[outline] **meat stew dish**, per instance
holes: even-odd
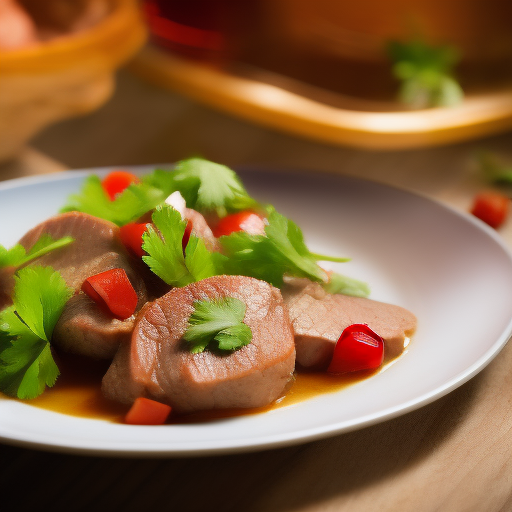
[[[24,282],[39,269],[49,268],[61,278],[68,292],[45,343],[39,335],[40,354],[46,349],[58,359],[59,354],[75,354],[85,361],[103,359],[107,368],[101,386],[104,397],[132,408],[140,398],[169,406],[173,417],[211,410],[246,410],[268,406],[293,389],[295,375],[302,372],[333,373],[346,372],[363,377],[390,358],[397,357],[416,328],[416,317],[403,308],[370,300],[366,284],[324,270],[317,261],[344,261],[330,256],[317,255],[307,249],[300,228],[270,207],[254,201],[230,169],[197,158],[178,163],[174,171],[157,171],[145,178],[132,177],[112,195],[108,179],[89,178],[80,193],[72,197],[60,214],[36,226],[21,238],[19,244],[28,258],[46,236],[54,243],[67,237],[71,241],[26,261],[10,261],[0,269],[1,342],[0,349],[0,388],[5,394],[24,399],[35,397],[53,382],[40,356],[26,355],[27,364],[16,372],[11,355],[17,345],[27,344],[16,328],[14,316],[28,326],[34,323],[23,317],[23,290],[34,287]],[[133,310],[120,316],[118,307],[125,308],[129,293],[134,293]],[[38,383],[32,383],[34,363],[39,366]],[[126,281],[116,281],[113,271],[126,276]]]

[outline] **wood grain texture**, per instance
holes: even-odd
[[[384,423],[313,443],[255,453],[186,459],[119,459],[39,452],[0,444],[0,485],[3,508],[73,510],[146,510],[280,512],[371,512],[376,511],[447,512],[506,512],[512,509],[512,350],[510,343],[484,371],[457,390],[425,407]],[[233,165],[248,164],[269,164],[349,174],[377,180],[425,193],[466,211],[474,193],[483,186],[468,163],[474,150],[484,147],[511,156],[511,133],[475,143],[411,152],[371,153],[308,142],[260,128],[211,111],[179,97],[164,93],[124,74],[111,104],[84,119],[68,121],[46,131],[36,141],[36,148],[71,167],[174,161],[195,153]],[[512,248],[512,222],[500,232]]]

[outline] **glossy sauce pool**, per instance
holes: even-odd
[[[109,363],[105,362],[92,362],[78,357],[62,356],[56,361],[62,373],[53,388],[49,388],[38,398],[24,402],[33,406],[60,413],[86,418],[99,419],[112,422],[124,422],[124,417],[130,407],[105,399],[101,393],[101,380],[108,367]],[[285,396],[268,406],[260,408],[211,411],[172,417],[168,423],[189,423],[210,421],[228,417],[259,413],[290,405],[326,393],[338,391],[352,384],[372,376],[394,363],[396,360],[386,361],[380,370],[338,375],[316,372],[296,372],[293,383]]]

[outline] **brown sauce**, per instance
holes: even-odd
[[[122,422],[129,407],[106,399],[101,392],[101,380],[108,367],[109,362],[93,362],[79,357],[69,356],[60,356],[57,361],[61,373],[54,387],[48,389],[38,397],[24,402],[33,406],[56,412],[80,417],[96,419],[113,422]],[[295,372],[293,383],[284,396],[272,404],[263,408],[206,411],[180,416],[171,416],[169,423],[194,423],[212,421],[231,417],[265,412],[298,403],[322,394],[338,391],[350,385],[375,375],[397,360],[386,361],[382,367],[376,371],[357,372],[352,374],[334,375],[323,372]]]

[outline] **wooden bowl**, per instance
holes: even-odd
[[[137,51],[147,39],[137,0],[112,0],[112,10],[103,20],[88,30],[22,49],[11,51],[0,51],[1,72],[0,87],[0,161],[13,157],[33,135],[47,125],[58,120],[89,112],[103,104],[113,92],[115,70]]]

